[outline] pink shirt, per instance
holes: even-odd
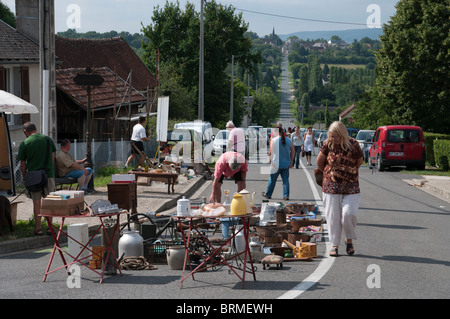
[[[243,129],[241,128],[234,128],[230,131],[228,141],[232,141],[232,146],[231,146],[233,150],[238,152],[242,154],[245,152],[245,133]]]
[[[239,153],[235,152],[226,152],[220,156],[215,165],[215,170],[214,175],[216,178],[220,178],[223,174],[226,177],[231,177],[239,171],[246,172],[248,171],[248,166],[244,156]],[[238,157],[238,162],[242,164],[241,165],[240,169],[233,171],[231,170],[229,165],[228,164],[229,159],[233,158],[231,157]]]

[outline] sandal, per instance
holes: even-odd
[[[330,251],[329,256],[333,257],[337,257],[339,255],[338,252],[338,248],[336,247],[334,248]]]
[[[268,197],[265,192],[263,192],[261,193],[262,197],[263,197],[267,199],[271,199],[271,197]]]
[[[355,251],[352,243],[346,243],[346,250],[347,254],[351,256],[354,255]]]

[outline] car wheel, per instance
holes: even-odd
[[[385,166],[381,163],[381,161],[380,157],[377,157],[377,169],[380,173],[381,172],[385,170]]]

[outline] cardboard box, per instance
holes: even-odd
[[[111,183],[107,184],[108,192],[108,200],[113,204],[118,204],[118,207],[122,209],[129,210],[133,209],[137,207],[137,185],[136,181],[131,183]]]
[[[128,183],[135,182],[136,180],[135,174],[115,174],[113,175],[112,176],[112,183]]]
[[[44,215],[65,216],[69,216],[77,214],[81,211],[85,209],[84,197],[76,197],[78,198],[63,199],[49,198],[45,198],[41,200],[41,214]]]
[[[309,251],[311,253],[311,257],[317,258],[318,257],[317,252],[317,245],[316,243],[306,242],[302,242],[301,245],[301,247],[306,247]]]

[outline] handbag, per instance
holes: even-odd
[[[47,186],[48,182],[48,176],[45,168],[42,169],[27,171],[25,177],[24,186],[25,184],[26,189],[30,191],[31,192],[36,192],[43,191],[46,186]],[[45,167],[47,167],[49,154],[48,156],[49,148],[49,137],[46,137],[47,141],[47,149],[46,156]]]
[[[323,171],[322,171],[318,168],[317,167],[314,171],[314,174],[316,182],[319,186],[322,186],[323,178]]]
[[[301,157],[305,157],[305,154],[304,145],[302,145],[301,152]]]
[[[45,169],[41,169],[39,170],[35,170],[29,171],[26,173],[25,182],[25,188],[31,192],[36,192],[41,191],[47,186],[48,182],[48,177],[47,173]]]

